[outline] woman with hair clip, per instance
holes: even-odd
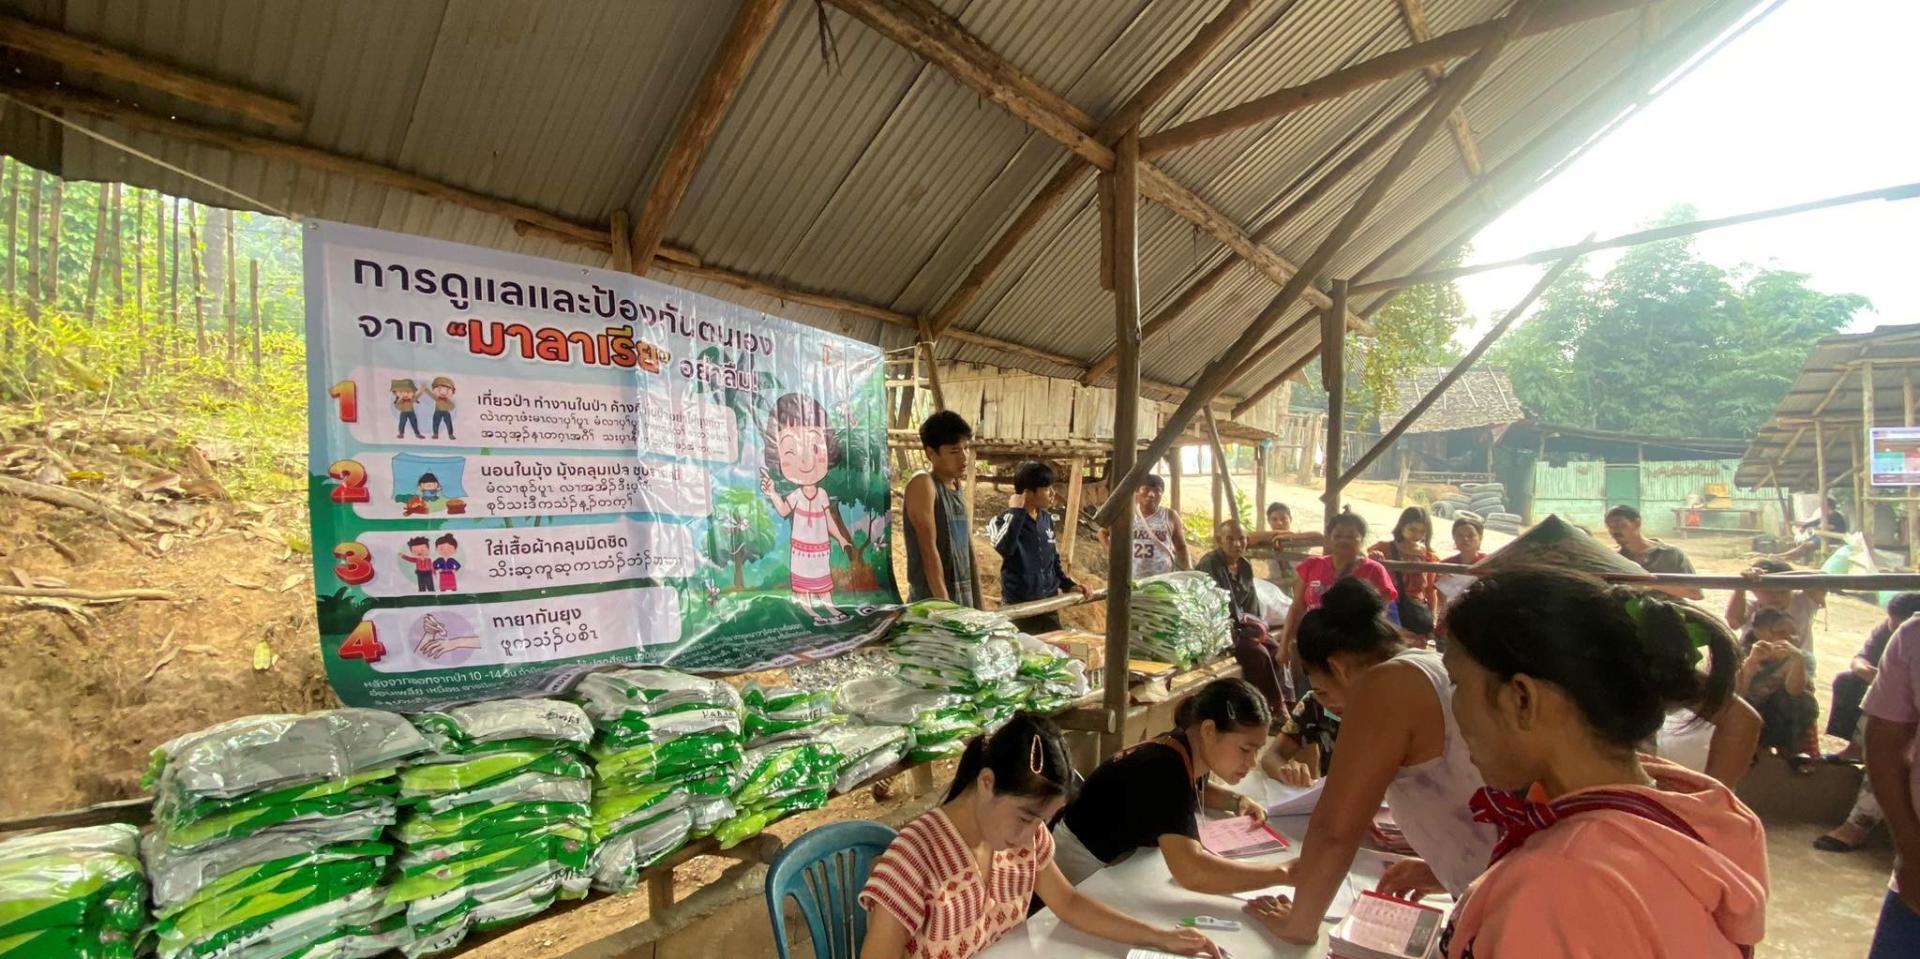
[[[1759,818],[1715,779],[1635,752],[1675,704],[1695,704],[1712,716],[1732,696],[1740,656],[1726,627],[1694,608],[1658,595],[1616,588],[1583,574],[1543,569],[1494,574],[1469,588],[1451,609],[1447,668],[1455,683],[1455,712],[1473,759],[1489,786],[1472,800],[1477,817],[1502,829],[1489,866],[1457,907],[1443,949],[1450,959],[1572,956],[1749,957],[1765,930],[1767,870],[1765,833]]]
[[[1208,683],[1179,705],[1173,731],[1110,757],[1094,771],[1053,832],[1061,871],[1075,885],[1102,868],[1121,861],[1139,848],[1159,847],[1176,883],[1192,891],[1221,894],[1260,888],[1279,882],[1284,867],[1228,860],[1206,851],[1199,841],[1198,817],[1204,807],[1265,819],[1262,805],[1212,782],[1216,777],[1228,784],[1238,783],[1251,771],[1268,736],[1272,716],[1263,695],[1243,679],[1220,679]]]
[[[1481,871],[1497,837],[1493,826],[1475,822],[1467,803],[1483,785],[1451,714],[1451,688],[1439,653],[1407,647],[1400,632],[1386,619],[1383,597],[1364,581],[1345,579],[1333,584],[1299,626],[1298,651],[1319,702],[1339,718],[1339,762],[1332,766],[1302,843],[1300,857],[1287,865],[1280,882],[1295,886],[1294,897],[1262,898],[1247,907],[1274,935],[1289,942],[1311,943],[1318,937],[1322,920],[1384,800],[1419,857],[1390,866],[1378,887],[1385,893],[1417,896],[1446,890],[1458,896]]]
[[[858,903],[870,913],[862,959],[921,957],[968,959],[1026,920],[1031,900],[1035,895],[1070,927],[1111,941],[1183,955],[1221,957],[1218,947],[1195,929],[1158,929],[1078,893],[1053,862],[1054,843],[1045,825],[1067,800],[1072,769],[1058,729],[1046,719],[1020,712],[996,733],[972,740],[961,758],[945,804],[911,821],[875,863]]]

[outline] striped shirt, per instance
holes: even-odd
[[[869,880],[859,897],[861,907],[890,914],[910,932],[905,956],[929,959],[966,959],[987,948],[1002,935],[1025,921],[1039,872],[1053,862],[1053,838],[1044,826],[1037,827],[1030,846],[993,852],[990,876],[983,876],[973,853],[942,809],[936,809],[910,822],[873,866]]]

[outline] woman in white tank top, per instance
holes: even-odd
[[[1384,601],[1367,583],[1345,578],[1326,591],[1320,605],[1299,624],[1298,650],[1320,703],[1341,717],[1338,754],[1288,880],[1296,888],[1292,901],[1261,900],[1249,908],[1279,939],[1306,944],[1315,941],[1323,918],[1383,800],[1419,857],[1390,868],[1380,887],[1391,895],[1460,894],[1485,868],[1497,837],[1494,826],[1475,822],[1468,803],[1483,785],[1452,715],[1450,683],[1439,653],[1406,648],[1397,630],[1386,620]]]

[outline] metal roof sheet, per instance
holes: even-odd
[[[401,169],[588,223],[640,208],[685,107],[739,4],[738,0],[574,0],[562,6],[499,0],[151,0],[129,7],[109,0],[0,0],[0,9],[195,71],[296,99],[311,115],[297,142]],[[950,77],[831,6],[789,2],[722,122],[666,235],[717,266],[920,316],[937,308],[1068,154]],[[1166,63],[1226,0],[940,0],[938,5],[989,46],[1091,116],[1107,115]],[[1375,0],[1258,0],[1208,58],[1146,113],[1143,129],[1163,129],[1409,44],[1396,5]],[[1324,170],[1428,88],[1414,73],[1157,159],[1162,169],[1253,233],[1285,207]],[[1089,176],[1024,240],[957,319],[955,327],[1090,361],[1112,344],[1111,298],[1097,283],[1098,218]],[[598,260],[595,251],[516,231],[508,220],[335,175],[99,125],[138,148],[278,209],[577,262]],[[1643,43],[1640,17],[1624,13],[1515,42],[1463,107],[1490,169],[1630,62]],[[1274,283],[1243,263],[1142,355],[1146,377],[1188,383],[1273,296]],[[0,117],[0,149],[79,179],[113,178],[229,206],[236,199],[15,110]],[[1359,271],[1463,189],[1467,179],[1450,136],[1438,135],[1331,266],[1329,276]],[[1141,208],[1141,288],[1146,317],[1228,254],[1219,242],[1150,202]],[[1357,196],[1384,153],[1279,225],[1267,244],[1295,263],[1307,257]],[[906,342],[908,331],[673,274],[681,285],[879,342]],[[73,77],[87,86],[194,120],[270,133],[205,109],[97,78]],[[1418,265],[1484,212],[1468,203],[1380,268],[1394,273]],[[1426,0],[1435,34],[1502,14],[1509,0]],[[1079,369],[946,339],[941,356],[1074,376]],[[1660,5],[1662,23],[1677,24],[1706,9],[1730,25],[1757,0],[1671,0]],[[1230,391],[1244,395],[1317,343],[1318,330],[1303,330]],[[1555,143],[1562,154],[1607,118],[1595,117]]]
[[[1911,364],[1920,360],[1920,324],[1880,327],[1868,332],[1825,337],[1816,344],[1767,423],[1754,436],[1737,471],[1736,482],[1743,487],[1767,485],[1812,490],[1820,485],[1814,438],[1817,432],[1825,450],[1828,483],[1840,477],[1847,469],[1865,437],[1863,418],[1865,403],[1861,365],[1865,360],[1901,360],[1907,365],[1879,368],[1874,373],[1873,425],[1882,427],[1906,425],[1907,380],[1920,387],[1920,369]]]

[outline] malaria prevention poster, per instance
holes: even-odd
[[[642,663],[718,673],[770,667],[847,650],[884,629],[898,601],[889,555],[883,360],[878,348],[639,277],[341,224],[311,221],[304,225],[310,404],[310,487],[320,640],[329,678],[344,703],[410,711],[451,702],[563,690],[582,674],[607,663]]]

